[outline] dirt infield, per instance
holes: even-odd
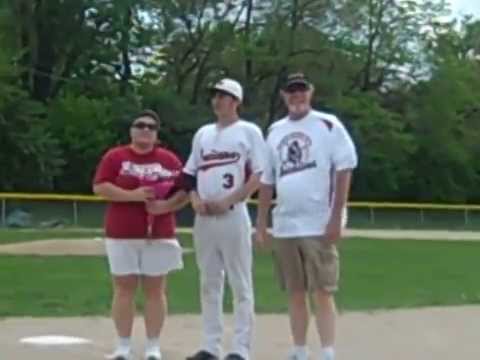
[[[450,360],[454,359],[477,360],[480,354],[478,343],[480,309],[478,305],[453,308],[433,308],[414,310],[382,311],[371,313],[359,313],[353,312],[340,315],[338,327],[338,360]],[[90,360],[103,359],[104,355],[110,351],[113,343],[113,326],[109,319],[97,318],[9,319],[0,321],[0,358],[5,360],[16,359],[59,360]],[[287,317],[283,315],[263,315],[256,318],[256,333],[253,353],[256,360],[285,359],[290,343]],[[168,319],[161,341],[165,360],[180,360],[198,348],[200,334],[200,318],[196,315],[175,315]],[[92,344],[65,346],[44,346],[20,344],[19,340],[24,337],[36,335],[65,335],[82,337],[91,340]],[[136,359],[141,359],[144,336],[142,321],[139,317],[135,322],[134,339]],[[318,352],[319,346],[314,329],[311,327],[309,336],[311,351]],[[227,343],[232,333],[232,317],[228,316],[225,328]]]

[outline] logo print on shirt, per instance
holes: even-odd
[[[282,139],[277,147],[277,149],[280,155],[281,162],[279,175],[280,177],[305,170],[307,169],[316,167],[317,165],[315,160],[310,161],[310,150],[312,143],[311,139],[305,134],[301,132],[295,132],[286,136]]]
[[[178,172],[174,171],[164,168],[161,164],[157,163],[143,164],[137,164],[130,161],[124,161],[121,165],[120,175],[126,175],[149,181],[157,181],[161,179],[169,178],[173,178],[177,176]]]
[[[205,171],[211,168],[223,166],[235,163],[240,160],[240,153],[234,152],[212,150],[206,154],[202,148],[200,155],[203,163],[199,166],[199,170]]]

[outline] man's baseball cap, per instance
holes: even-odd
[[[227,78],[224,78],[211,87],[210,90],[214,91],[216,90],[230,94],[241,102],[243,101],[243,89],[239,82],[235,80]]]
[[[289,90],[287,89],[293,86],[302,85],[311,89],[312,85],[311,83],[304,74],[299,72],[300,73],[295,73],[288,75],[287,79],[283,87],[283,90]]]

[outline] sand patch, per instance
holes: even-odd
[[[475,360],[479,359],[478,336],[480,329],[480,306],[464,306],[458,307],[427,308],[406,310],[378,311],[370,313],[352,312],[341,314],[338,323],[337,360],[419,360],[423,359],[450,360],[454,359]],[[63,360],[67,359],[84,360],[100,359],[111,350],[114,343],[114,332],[111,320],[103,317],[79,317],[77,318],[10,318],[0,322],[0,346],[2,359],[18,359]],[[290,338],[287,315],[257,315],[252,359],[260,360],[285,359],[290,345]],[[168,318],[161,341],[165,359],[172,360],[183,360],[188,355],[197,350],[201,340],[201,318],[197,315],[175,315]],[[40,348],[19,343],[19,339],[28,336],[38,336],[52,333],[89,339],[92,343],[79,346],[45,347]],[[144,331],[142,318],[136,318],[133,339],[136,359],[142,359],[144,340]],[[312,322],[309,334],[309,344],[315,360],[318,358],[319,342]],[[225,323],[225,351],[228,351],[233,331],[232,316],[227,316]]]

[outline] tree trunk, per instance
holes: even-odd
[[[253,61],[251,57],[249,52],[247,52],[244,66],[245,68],[245,78],[246,92],[245,90],[246,98],[246,102],[248,102],[248,98],[254,98],[254,94],[250,93],[253,91],[251,84],[253,80]],[[247,8],[245,24],[244,37],[244,42],[245,46],[249,46],[250,42],[251,24],[252,20],[253,6],[253,0],[248,0],[247,4]]]
[[[130,32],[132,25],[132,11],[130,7],[127,7],[123,21],[122,35],[121,44],[120,42],[121,50],[122,65],[121,72],[120,91],[120,95],[125,95],[128,91],[129,86],[129,82],[132,76],[131,61],[129,52],[130,46]]]

